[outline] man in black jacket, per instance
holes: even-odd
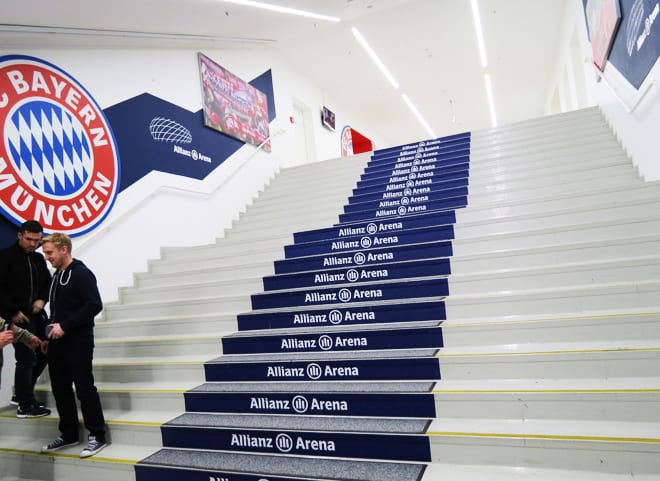
[[[39,222],[33,220],[25,222],[20,226],[16,243],[0,252],[0,316],[27,330],[41,338],[45,337],[44,330],[47,319],[43,310],[47,299],[51,276],[43,256],[36,251],[41,242],[43,229]],[[47,416],[52,412],[34,398],[34,386],[46,363],[46,357],[41,351],[15,341],[14,346],[16,362],[14,384],[15,390],[15,400],[18,404],[17,417],[22,418]]]
[[[99,395],[94,382],[92,367],[94,344],[94,317],[102,310],[102,303],[94,274],[79,260],[73,258],[71,253],[72,245],[69,237],[61,233],[55,233],[43,238],[42,248],[45,257],[56,270],[49,291],[51,322],[48,326],[48,341],[49,371],[52,389],[60,419],[59,426],[60,436],[42,448],[42,452],[49,453],[78,443],[78,415],[73,388],[80,402],[84,425],[90,431],[87,447],[80,454],[81,458],[91,457],[106,447],[105,422]]]

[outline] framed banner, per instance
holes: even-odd
[[[619,0],[588,0],[586,4],[586,16],[588,24],[594,64],[602,72],[606,62],[618,27],[621,20],[621,13],[619,5]]]
[[[265,151],[270,152],[268,103],[266,95],[199,52],[198,57],[202,90],[202,101],[205,126],[247,143],[257,146],[262,144]]]

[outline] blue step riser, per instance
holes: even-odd
[[[325,352],[394,349],[437,348],[443,347],[442,332],[440,327],[429,328],[358,331],[330,334],[307,334],[268,336],[226,337],[222,339],[223,354],[285,353],[298,352]]]
[[[452,224],[443,226],[434,226],[423,228],[406,230],[376,235],[369,235],[346,237],[339,239],[331,239],[301,244],[288,245],[284,247],[286,259],[336,253],[365,249],[415,244],[439,241],[450,240],[454,238],[454,230]]]
[[[357,182],[357,187],[356,194],[367,192],[367,189],[378,187],[385,190],[387,185],[398,185],[402,183],[407,184],[413,181],[412,187],[422,187],[445,182],[456,181],[462,179],[467,179],[469,176],[469,169],[465,165],[462,169],[454,168],[452,172],[447,172],[437,173],[433,171],[421,172],[420,173],[414,172],[386,177],[381,177],[369,180],[361,180]]]
[[[365,204],[387,200],[400,199],[404,197],[423,195],[438,195],[445,194],[449,196],[458,192],[465,194],[467,193],[468,183],[466,178],[461,180],[444,183],[432,184],[422,187],[404,187],[398,185],[398,189],[388,189],[389,183],[385,189],[372,189],[368,192],[361,192],[348,198],[348,205]]]
[[[378,150],[373,153],[371,157],[372,161],[386,161],[389,159],[418,154],[422,153],[431,153],[451,149],[460,148],[466,144],[470,145],[470,136],[464,136],[451,139],[435,140],[430,143],[421,143],[401,146],[386,150]]]
[[[254,453],[301,455],[323,457],[335,457],[427,462],[431,461],[429,437],[422,435],[400,435],[337,433],[248,430],[242,430],[221,428],[194,428],[165,425],[161,427],[164,447],[228,451]]]
[[[257,393],[232,393],[228,392],[212,393],[189,392],[185,394],[186,411],[193,412],[288,415],[349,416],[360,416],[432,418],[436,415],[434,395],[430,393],[416,394],[393,394],[383,393],[371,394],[349,393],[281,393],[269,392],[261,394]]]
[[[135,469],[136,481],[240,481],[270,481],[301,481],[301,477],[292,478],[280,477],[268,475],[267,478],[262,474],[251,475],[232,472],[213,471],[179,468],[174,468],[136,464]]]
[[[461,139],[455,141],[424,147],[419,147],[386,154],[373,154],[369,162],[369,166],[381,164],[385,165],[408,160],[438,156],[446,156],[454,152],[459,152],[467,150],[469,154],[470,139]]]
[[[328,309],[312,309],[270,313],[246,313],[237,315],[239,331],[270,329],[279,329],[309,327],[330,327],[334,325],[362,325],[386,323],[414,322],[446,319],[445,305],[443,301],[433,302],[403,303],[392,305],[374,305],[358,308],[352,307]]]
[[[403,157],[391,163],[375,163],[371,162],[360,176],[360,180],[365,181],[380,178],[391,177],[414,172],[434,171],[438,175],[467,169],[469,162],[469,148],[445,154],[425,157],[421,155],[417,158]]]
[[[350,381],[373,380],[440,380],[440,367],[438,358],[394,358],[392,359],[371,359],[367,360],[351,359],[336,361],[299,361],[239,363],[205,363],[206,381],[211,382],[260,381]]]
[[[434,277],[451,274],[449,258],[442,259],[432,259],[391,264],[381,264],[368,268],[361,267],[357,268],[324,270],[294,274],[288,274],[277,276],[268,276],[263,278],[264,290],[269,291],[330,285],[350,283],[359,284],[377,279],[382,280],[392,280],[416,277]]]
[[[416,281],[396,282],[381,284],[365,284],[353,287],[331,287],[294,291],[270,293],[251,295],[252,310],[321,305],[325,304],[356,303],[426,297],[443,297],[448,295],[448,282],[446,278]]]
[[[371,158],[380,159],[384,159],[390,157],[395,157],[404,154],[415,153],[421,148],[428,148],[436,146],[450,145],[453,143],[468,141],[471,139],[471,132],[466,132],[462,133],[435,139],[431,139],[411,144],[402,145],[389,148],[376,150],[373,154]]]
[[[274,269],[276,274],[283,274],[307,271],[313,271],[331,268],[348,267],[360,267],[384,263],[420,260],[428,258],[449,257],[453,253],[451,241],[441,241],[426,244],[410,245],[378,249],[360,250],[356,252],[321,256],[313,256],[275,261]]]
[[[386,163],[382,162],[378,163],[371,161],[360,176],[360,180],[365,181],[378,178],[395,176],[399,175],[403,169],[408,171],[404,173],[417,172],[421,172],[427,170],[433,170],[438,174],[445,172],[454,172],[456,167],[460,167],[461,170],[468,167],[469,161],[469,147],[459,151],[449,152],[445,154],[428,156],[419,154],[415,156],[402,157]]]
[[[418,195],[403,196],[398,198],[382,199],[369,202],[349,203],[344,206],[344,213],[351,213],[369,210],[374,210],[388,208],[397,208],[400,206],[411,206],[422,203],[429,205],[449,199],[453,199],[468,196],[468,187],[463,187],[437,192]]]
[[[294,244],[310,242],[364,235],[371,235],[389,233],[395,233],[416,228],[454,224],[456,220],[455,212],[451,211],[449,212],[422,214],[391,222],[366,222],[343,225],[338,225],[334,227],[313,230],[294,233]]]
[[[406,189],[422,189],[426,188],[441,189],[449,189],[454,187],[469,186],[469,180],[468,175],[454,175],[455,178],[445,179],[430,179],[418,181],[410,180],[403,182],[397,182],[384,184],[380,184],[364,187],[356,188],[352,190],[352,197],[366,196],[380,194],[387,192],[393,192],[402,191]]]
[[[451,199],[433,202],[423,203],[418,203],[392,208],[387,208],[356,212],[348,214],[339,214],[339,222],[346,222],[361,221],[373,219],[388,219],[427,212],[453,210],[466,207],[467,205],[467,196],[461,196]]]

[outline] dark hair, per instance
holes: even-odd
[[[27,232],[34,233],[42,233],[43,229],[42,225],[36,220],[29,220],[22,223],[19,229],[19,233],[23,233]]]

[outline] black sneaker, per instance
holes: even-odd
[[[16,417],[20,419],[25,418],[31,418],[42,417],[47,416],[51,414],[51,410],[44,407],[40,407],[39,405],[31,405],[28,409],[23,409],[19,406],[17,409],[17,413]]]
[[[79,444],[79,441],[68,441],[64,440],[62,436],[60,436],[47,445],[42,447],[41,450],[42,453],[47,453],[54,452],[58,450],[69,446],[73,446]]]
[[[19,404],[15,395],[14,394],[11,398],[10,403],[11,405],[18,406]]]
[[[80,455],[81,458],[85,458],[93,456],[99,452],[107,446],[107,443],[103,440],[99,439],[95,436],[89,434],[87,447],[83,449]]]

